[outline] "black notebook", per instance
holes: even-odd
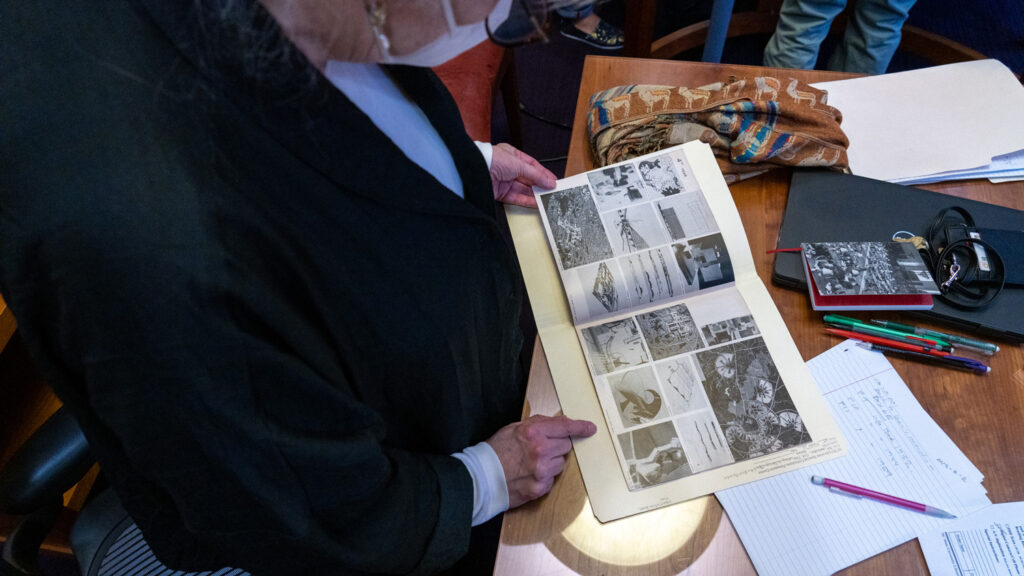
[[[950,206],[959,206],[971,213],[978,227],[1024,231],[1024,212],[891,183],[828,171],[797,171],[793,174],[786,208],[777,245],[779,249],[798,248],[804,242],[849,241],[889,241],[896,232],[905,231],[924,236],[931,221],[940,210]],[[961,310],[936,298],[932,310],[908,312],[949,324],[963,332],[1024,342],[1024,289],[1007,286],[988,307],[981,310]],[[806,277],[800,252],[781,252],[776,254],[772,279],[775,284],[802,290],[807,290]]]

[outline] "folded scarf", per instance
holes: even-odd
[[[829,167],[844,171],[848,169],[847,147],[850,142],[839,127],[842,117],[840,111],[827,104],[827,93],[797,80],[763,76],[740,79],[731,76],[728,81],[695,88],[647,85],[620,86],[593,94],[590,99],[588,129],[593,155],[599,167],[693,140],[700,140],[711,145],[727,182],[732,182],[761,173],[776,165]]]

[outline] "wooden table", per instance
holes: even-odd
[[[543,576],[567,574],[656,576],[674,574],[750,575],[756,573],[726,514],[712,495],[603,525],[593,517],[574,457],[547,497],[505,514],[494,574]],[[1024,405],[1024,346],[1000,342],[1002,349],[992,360],[992,374],[980,376],[895,359],[891,362],[926,410],[984,474],[992,502],[1024,501],[1024,440],[1020,434]],[[757,267],[805,360],[815,357],[839,342],[823,332],[819,315],[811,310],[806,293],[776,287],[770,283],[772,257],[764,252],[774,247],[786,201],[790,170],[782,168],[731,187]],[[752,67],[590,56],[585,63],[566,171],[569,176],[593,168],[584,128],[587,99],[593,92],[622,84],[641,83],[697,86],[735,76],[781,72]],[[849,568],[841,574],[856,575],[896,574],[907,575],[928,574],[918,542],[914,540]],[[992,184],[979,180],[928,185],[923,188],[1024,210],[1024,183]],[[524,414],[554,414],[560,411],[542,349],[536,346]],[[816,71],[784,71],[809,82],[837,79],[846,75]]]
[[[8,306],[0,295],[0,352],[2,352],[8,342],[16,329],[16,322]]]

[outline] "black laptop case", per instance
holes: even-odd
[[[904,231],[923,236],[938,211],[951,206],[960,206],[971,214],[979,228],[1024,231],[1024,212],[896,184],[829,171],[796,170],[793,175],[786,208],[777,244],[777,248],[798,248],[802,242],[841,241],[884,241],[892,239],[894,233]],[[963,310],[936,299],[933,310],[905,313],[925,316],[953,326],[964,332],[1024,342],[1024,289],[1007,286],[989,306],[981,310]],[[773,272],[773,283],[806,291],[806,279],[799,252],[781,252],[776,254]]]

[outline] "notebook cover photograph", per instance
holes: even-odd
[[[925,263],[913,245],[905,242],[811,242],[800,245],[813,310],[925,310],[933,307],[932,295],[939,292]]]

